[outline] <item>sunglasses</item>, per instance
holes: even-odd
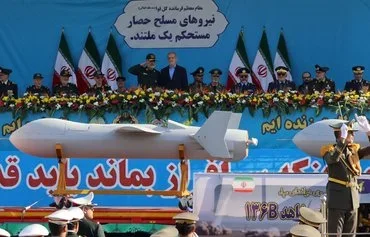
[[[249,76],[245,75],[241,75],[238,77],[243,78],[247,78]]]
[[[286,73],[277,73],[278,76],[282,76],[286,75]]]
[[[303,79],[310,79],[312,77],[303,77]]]

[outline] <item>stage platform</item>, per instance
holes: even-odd
[[[165,225],[174,223],[172,219],[173,216],[181,212],[178,208],[133,208],[111,207],[98,207],[94,209],[94,220],[103,224],[121,223],[142,224],[163,224]],[[30,209],[23,213],[23,209],[18,207],[5,207],[0,209],[0,223],[15,222],[35,222],[40,223],[48,221],[44,217],[56,210],[55,208],[36,208]]]

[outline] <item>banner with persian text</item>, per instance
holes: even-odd
[[[118,32],[123,35],[126,42],[131,48],[174,48],[197,47],[212,47],[217,41],[219,36],[225,29],[228,23],[224,15],[218,11],[218,7],[213,0],[202,0],[204,1],[190,0],[186,1],[180,0],[173,0],[167,1],[156,0],[152,1],[130,1],[126,6],[123,14],[118,17],[115,26]]]

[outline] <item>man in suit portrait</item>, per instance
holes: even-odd
[[[158,85],[166,89],[174,90],[176,89],[186,91],[184,90],[188,90],[188,83],[187,72],[185,68],[177,64],[177,58],[176,53],[172,52],[171,52],[167,54],[167,60],[168,58],[169,65],[161,70],[161,74],[160,79]]]

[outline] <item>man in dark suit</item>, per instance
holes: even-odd
[[[354,79],[350,81],[346,82],[344,90],[347,91],[356,91],[357,93],[361,93],[365,92],[366,93],[368,89],[369,85],[369,81],[363,79],[363,73],[365,69],[365,67],[363,66],[353,66],[352,69],[354,75]]]
[[[18,98],[18,89],[17,84],[16,84],[9,80],[9,75],[13,72],[11,71],[13,70],[0,67],[0,98],[4,96],[8,96],[16,98]]]
[[[170,52],[167,56],[169,64],[170,65],[166,67],[161,70],[161,74],[159,82],[159,86],[164,87],[165,89],[176,90],[174,89],[185,90],[183,91],[188,90],[188,83],[187,72],[185,68],[178,65],[177,64],[177,58],[175,53],[174,52]]]
[[[43,78],[44,78],[41,73],[35,73],[33,77],[33,79],[34,85],[30,86],[26,89],[26,92],[33,95],[37,94],[39,96],[50,96],[51,94],[49,88],[46,88],[48,87],[42,85]]]
[[[361,171],[360,159],[370,154],[370,146],[363,148],[361,148],[359,144],[354,143],[354,133],[355,131],[352,126],[354,122],[350,122],[341,123],[330,125],[334,129],[334,133],[336,140],[336,144],[326,145],[322,147],[320,152],[328,165],[327,201],[328,215],[328,233],[335,233],[341,235],[341,233],[353,233],[354,237],[355,235],[357,224],[357,215],[359,204],[359,187],[357,181],[357,177],[361,175],[362,169]],[[360,129],[361,131],[366,132],[370,141],[370,126],[366,117],[355,115]]]

